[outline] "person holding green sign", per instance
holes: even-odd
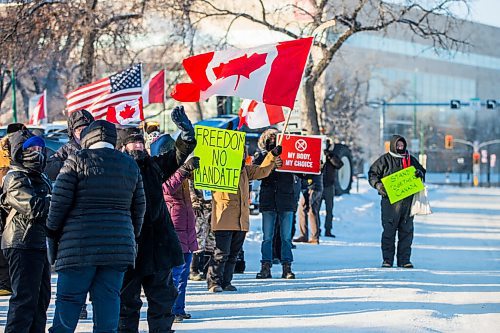
[[[380,157],[372,164],[368,173],[369,182],[372,187],[376,189],[381,197],[381,217],[383,229],[381,244],[383,259],[382,267],[392,267],[395,253],[395,241],[396,231],[398,234],[397,257],[397,266],[405,268],[414,268],[410,260],[412,243],[414,230],[413,218],[410,214],[413,195],[409,195],[403,199],[391,204],[385,188],[382,179],[401,170],[408,168],[411,166],[416,167],[415,176],[423,180],[425,176],[425,170],[415,157],[411,156],[407,150],[407,144],[405,138],[399,135],[393,135],[390,141],[390,151]]]
[[[232,193],[217,191],[212,191],[212,212],[211,223],[215,238],[216,243],[214,253],[210,260],[207,276],[207,284],[208,290],[212,292],[235,291],[238,289],[231,284],[236,264],[238,254],[242,248],[246,234],[249,229],[249,180],[260,179],[267,177],[276,166],[278,168],[282,166],[282,159],[278,156],[282,153],[282,148],[279,144],[267,154],[261,165],[245,165],[245,155],[242,161],[238,185],[238,189],[236,193]]]

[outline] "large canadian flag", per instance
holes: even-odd
[[[245,124],[252,129],[262,128],[282,122],[285,120],[284,111],[284,107],[260,103],[254,100],[243,100],[243,101],[240,107],[239,114],[240,120],[238,128],[239,129]]]
[[[254,100],[272,105],[286,106],[293,109],[295,100],[313,40],[312,36],[308,37],[249,49],[235,49],[211,52],[190,57],[183,61],[183,66],[193,83],[178,83],[170,95],[175,99],[182,102],[195,102],[205,100],[214,95],[233,96]]]
[[[143,102],[143,106],[146,106],[150,104],[157,103],[164,103],[165,97],[165,70],[162,70],[155,75],[155,76],[150,79],[144,84],[142,94]]]
[[[143,106],[142,97],[137,98],[139,99],[123,102],[115,106],[109,106],[106,116],[106,120],[113,123],[122,125],[126,125],[130,123],[137,123],[144,120]]]
[[[34,105],[35,105],[31,112],[31,114],[30,119],[28,124],[31,125],[39,125],[44,121],[46,121],[47,116],[46,95],[46,91],[44,90],[42,94],[34,96],[30,101],[30,105],[33,100]]]

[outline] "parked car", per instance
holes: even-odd
[[[61,146],[68,142],[69,139],[67,133],[67,126],[63,125],[55,124],[49,124],[45,125],[39,126],[34,126],[28,125],[27,128],[35,134],[43,137],[46,143],[46,149],[48,157],[55,153]],[[0,137],[6,136],[7,126],[0,126]]]

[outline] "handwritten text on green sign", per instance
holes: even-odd
[[[423,190],[424,186],[420,178],[415,177],[415,167],[411,166],[410,167],[394,173],[386,177],[382,178],[382,182],[385,188],[389,198],[391,204],[392,204]]]
[[[226,130],[211,127],[201,126],[195,126],[195,130],[197,145],[194,151],[194,155],[200,157],[200,168],[194,171],[194,178],[195,188],[200,189],[233,193],[237,193],[245,143],[245,132]]]

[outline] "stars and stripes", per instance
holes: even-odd
[[[67,101],[67,113],[70,114],[78,110],[85,109],[92,113],[95,118],[100,118],[105,116],[109,107],[114,106],[123,102],[139,98],[142,94],[142,65],[138,64],[123,71],[84,86],[80,87],[66,95]]]

